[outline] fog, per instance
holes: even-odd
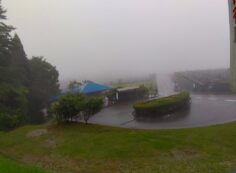
[[[16,27],[16,31],[21,38],[28,57],[42,55],[51,63],[58,67],[60,74],[60,79],[90,79],[95,80],[116,77],[122,77],[128,75],[141,75],[155,72],[159,73],[197,69],[220,68],[228,68],[229,64],[229,31],[228,8],[227,1],[223,0],[109,0],[3,0],[3,5],[8,11],[8,23]]]

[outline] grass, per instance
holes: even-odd
[[[27,166],[5,158],[1,156],[0,157],[0,172],[3,173],[50,173],[48,172],[47,172],[39,168],[38,168],[31,166]]]
[[[92,125],[75,124],[58,126],[56,125],[28,126],[6,133],[0,133],[0,152],[19,161],[44,168],[55,172],[90,173],[174,173],[178,172],[185,173],[228,173],[236,167],[236,122],[225,125],[221,125],[203,128],[171,130],[141,130],[123,129]],[[37,136],[29,135],[37,129],[47,129],[48,132]],[[1,170],[0,165],[0,172],[6,172]]]

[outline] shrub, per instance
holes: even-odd
[[[2,112],[0,114],[0,131],[7,131],[15,128],[19,126],[21,123],[22,116],[12,113]]]
[[[103,100],[102,98],[98,98],[92,97],[93,98],[88,98],[85,104],[83,111],[83,116],[86,123],[86,125],[88,121],[89,119],[89,118],[98,112],[103,108]]]
[[[0,130],[10,130],[20,125],[26,124],[28,116],[26,115],[28,111],[27,90],[25,88],[21,87],[15,87],[11,85],[7,84],[0,84]]]
[[[90,117],[98,112],[102,109],[103,105],[103,98],[87,97],[82,94],[67,94],[59,99],[58,102],[52,104],[50,108],[49,112],[56,115],[56,118],[58,122],[72,121],[74,119],[79,116],[81,116],[87,124],[88,121]]]
[[[135,110],[134,114],[137,119],[142,118],[154,118],[167,114],[172,113],[178,110],[183,108],[189,104],[190,96],[188,92],[181,92],[180,94],[174,95],[167,97],[161,98],[154,100],[143,102],[138,102],[133,105],[134,110]]]
[[[58,101],[58,102],[52,104],[49,111],[57,116],[56,117],[56,118],[58,122],[71,121],[72,121],[74,117],[78,115],[83,109],[85,104],[85,96],[81,94],[68,94],[66,95],[61,97]]]

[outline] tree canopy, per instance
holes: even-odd
[[[10,33],[14,28],[11,26],[5,24],[4,21],[5,19],[6,21],[6,14],[5,16],[6,11],[1,5],[1,0],[0,1],[0,66],[4,66],[9,65],[10,61],[9,57],[10,55],[9,49],[12,45],[12,38]]]
[[[0,130],[8,130],[17,126],[27,123],[40,123],[44,121],[44,117],[41,110],[47,106],[47,103],[50,98],[58,93],[59,89],[58,78],[59,74],[55,67],[48,63],[44,58],[40,57],[34,57],[29,60],[26,55],[24,48],[19,36],[16,33],[12,38],[12,31],[15,29],[3,22],[7,19],[6,14],[6,10],[2,6],[0,1]]]
[[[58,94],[59,92],[59,82],[58,80],[59,74],[55,67],[53,66],[49,63],[42,57],[33,57],[33,58],[29,60],[30,67],[31,73],[31,84],[29,90],[30,109],[30,113],[32,114],[31,118],[31,122],[34,123],[41,122],[43,121],[43,117],[41,115],[41,110],[46,107],[48,102],[50,98]]]
[[[11,70],[13,74],[13,78],[16,79],[16,83],[19,85],[24,85],[22,86],[29,87],[30,85],[30,73],[31,73],[30,69],[29,60],[28,60],[21,41],[18,35],[16,34],[15,34],[12,40],[12,44],[13,44],[10,50],[11,52]]]

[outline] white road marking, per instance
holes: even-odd
[[[236,100],[227,99],[229,100],[225,100],[223,101],[230,102],[236,102]]]

